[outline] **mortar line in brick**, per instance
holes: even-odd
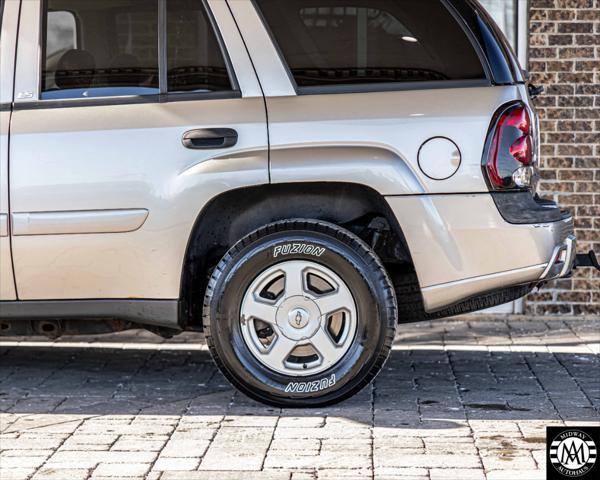
[[[546,398],[549,402],[559,418],[564,424],[565,420],[541,382],[535,373],[527,357],[523,355],[520,355],[524,361],[530,373],[541,390]]]
[[[527,367],[531,375],[535,380],[536,383],[545,396],[560,419],[564,425],[565,420],[564,419],[543,385],[540,381],[538,377],[532,367],[528,359],[524,354],[520,353],[519,357],[524,363]],[[514,340],[510,326],[510,322],[507,320],[508,333],[510,340],[513,345],[515,344]],[[543,322],[547,329],[550,330],[549,325],[545,322]],[[537,353],[533,355],[537,357]]]
[[[76,428],[61,441],[59,445],[55,448],[53,452],[35,471],[32,476],[38,473],[54,456],[66,442],[69,438],[70,439],[83,423],[89,419],[89,418],[81,420],[78,424]],[[92,474],[92,471],[95,467],[88,469],[86,480],[90,478]],[[62,423],[70,423],[68,422],[59,422]],[[91,419],[95,417],[90,417]]]
[[[146,368],[148,364],[154,357],[158,355],[159,350],[154,350],[151,354],[146,356],[144,360],[138,367],[131,376],[130,382],[134,380],[139,374],[142,370]],[[121,389],[123,388],[123,384],[120,383],[115,390],[111,396],[113,400]],[[128,424],[131,425],[139,415],[143,408],[139,408],[137,413],[133,417]]]
[[[371,383],[370,390],[371,388],[370,403],[371,414],[370,437],[370,455],[371,475],[371,479],[375,480],[375,461],[374,463],[375,439],[374,431],[375,425],[375,413],[376,391],[376,379]]]
[[[530,449],[526,449],[529,455],[533,461],[536,466],[536,470],[541,470],[541,466],[538,462],[533,454],[533,451]],[[522,439],[525,439],[525,435],[522,429],[521,424],[517,420],[516,424]]]
[[[589,345],[587,341],[586,341],[582,338],[581,337],[569,322],[563,322],[567,328],[568,329],[572,332],[575,337],[580,340],[581,344],[586,346],[590,352],[591,354],[596,355],[598,354],[592,350]]]
[[[217,427],[209,440],[208,445],[206,449],[196,470],[196,471],[200,471],[200,469],[216,437],[223,427],[223,423],[229,412],[234,403],[237,394],[237,390],[233,390],[230,400],[221,418]]]
[[[52,371],[42,379],[35,385],[35,388],[39,388],[47,381],[55,375],[57,371],[62,371],[70,365],[75,359],[77,355],[73,355],[63,361],[63,362],[59,367],[52,369]],[[30,391],[28,391],[22,400],[29,398]],[[15,407],[18,403],[17,400],[11,409]],[[54,342],[50,345],[52,345],[56,342]],[[18,368],[15,370],[18,371]]]
[[[262,461],[260,471],[264,471],[265,464],[271,448],[279,422],[281,418],[282,413],[282,409],[280,407],[278,416],[274,426],[273,429],[269,443],[265,452],[265,454]]]
[[[555,353],[551,352],[553,357],[557,362],[565,371],[574,382],[577,386],[579,390],[587,400],[593,410],[594,409],[600,416],[600,409],[594,404],[589,396],[586,392],[581,386],[576,376],[571,373],[570,371]]]
[[[164,442],[162,446],[157,453],[155,459],[151,463],[149,473],[152,471],[156,463],[157,462],[166,446],[169,442],[172,436],[177,430],[186,414],[189,410],[192,402],[196,397],[192,397],[194,398],[189,399],[187,403],[186,407],[183,413],[179,415],[178,420],[170,434],[168,439]],[[163,472],[160,472],[159,478],[161,477]]]
[[[474,431],[471,424],[468,413],[465,407],[464,399],[460,389],[460,386],[452,360],[451,352],[448,351],[446,341],[444,336],[443,341],[444,351],[448,360],[448,363],[450,371],[454,380],[454,387],[457,395],[463,408],[463,410],[470,433],[470,437],[477,454],[478,459],[481,470],[483,473],[485,478],[487,479],[487,473],[483,461],[480,450],[475,440],[475,436]],[[444,333],[447,331],[444,329]],[[428,473],[430,475],[429,470]]]
[[[134,372],[131,376],[131,382],[138,376],[141,371],[147,367],[149,362],[158,354],[159,350],[154,350],[151,354],[147,355]],[[143,410],[143,406],[137,409],[137,413],[133,415],[127,425],[132,425],[135,421],[140,415]],[[120,383],[113,393],[112,393],[110,398],[114,399],[123,385]],[[110,445],[109,450],[111,449],[122,435],[118,435],[116,440]],[[150,472],[153,466],[156,461],[156,458],[151,464],[150,469],[147,471]],[[93,472],[98,468],[99,464],[97,464],[92,470],[91,476]]]
[[[9,381],[11,377],[14,376],[16,369],[14,369],[10,371],[5,377],[0,380],[0,383],[5,383],[8,379]]]
[[[448,365],[454,381],[454,388],[462,406],[469,430],[473,446],[477,452],[477,458],[479,461],[479,465],[486,479],[487,479],[487,474],[479,448],[475,439],[475,432],[473,429],[469,415],[465,406],[465,402],[461,391],[460,386],[454,365],[452,362],[452,354],[447,350],[446,335],[447,331],[445,327],[443,331],[442,342],[444,347],[444,351],[448,360]],[[507,324],[509,320],[504,319],[500,322]],[[431,474],[428,469],[428,476],[431,478]],[[490,356],[489,351],[488,352],[488,356]]]

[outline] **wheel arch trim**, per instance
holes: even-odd
[[[243,187],[226,191],[214,197],[204,205],[198,214],[189,235],[181,270],[180,293],[180,324],[184,329],[190,320],[201,314],[190,303],[190,296],[203,296],[204,292],[194,290],[192,278],[210,269],[211,254],[218,262],[228,249],[240,239],[263,225],[292,218],[312,218],[342,225],[369,213],[380,213],[388,222],[391,230],[396,235],[403,246],[407,246],[402,229],[385,197],[368,185],[348,182],[296,182]],[[219,216],[227,221],[213,222],[211,218]],[[215,229],[205,230],[203,225],[214,225]],[[206,277],[202,283],[204,289],[209,281]],[[218,245],[222,239],[226,239],[227,245]],[[410,256],[410,251],[405,252]]]

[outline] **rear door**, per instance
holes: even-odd
[[[20,299],[120,299],[125,298],[178,299],[181,273],[187,243],[196,218],[208,201],[223,191],[240,186],[268,183],[268,146],[264,100],[250,62],[227,6],[224,1],[174,0],[113,0],[107,1],[55,0],[26,0],[22,7],[16,73],[16,99],[11,128],[11,204],[13,219],[13,251],[18,291]]]
[[[12,106],[15,44],[16,40],[18,19],[18,12],[20,0],[2,0],[0,4],[0,26],[1,30],[0,37],[0,300],[16,300],[16,295],[11,256],[10,243],[8,161],[8,136]]]

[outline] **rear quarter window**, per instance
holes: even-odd
[[[480,59],[465,32],[440,0],[319,0],[257,0],[258,5],[273,36],[299,87],[405,82],[468,80],[481,80],[486,78]]]

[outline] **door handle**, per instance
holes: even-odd
[[[229,148],[236,145],[238,141],[238,134],[235,129],[221,128],[209,128],[207,129],[199,129],[188,131],[183,135],[182,142],[186,148],[204,150]]]

